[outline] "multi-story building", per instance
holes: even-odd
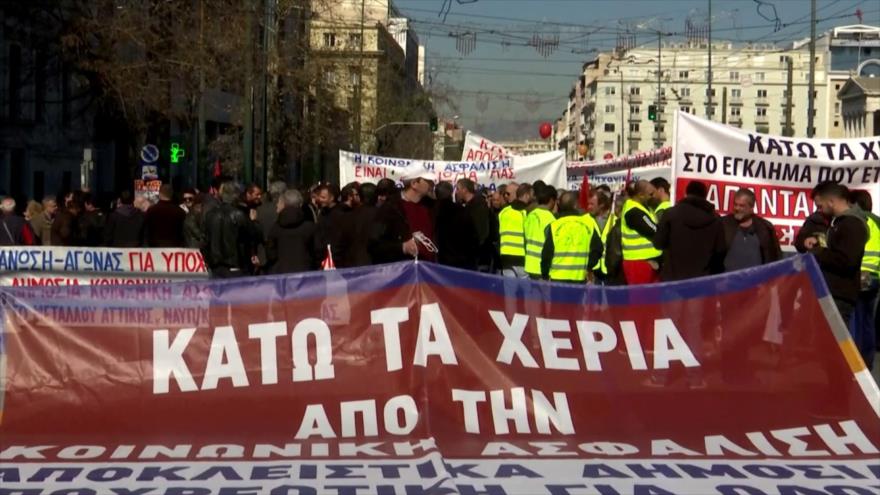
[[[847,128],[847,121],[856,122],[855,108],[850,108],[849,116],[845,115],[845,107],[853,107],[855,100],[851,97],[845,99],[839,94],[852,76],[868,78],[880,78],[880,27],[861,25],[853,25],[833,28],[828,36],[824,37],[820,46],[827,51],[829,59],[827,76],[829,86],[838,97],[829,98],[827,113],[830,124],[828,138],[850,137],[858,133],[854,128]],[[866,108],[879,103],[876,96],[871,100],[871,84],[867,79],[861,84],[856,84],[856,87],[865,89],[867,99],[865,103]],[[879,132],[880,127],[873,127]],[[851,88],[857,92],[858,88]],[[865,120],[872,123],[870,119]]]
[[[808,39],[783,48],[771,45],[736,46],[727,42],[713,42],[711,105],[710,109],[708,48],[705,42],[663,43],[660,48],[630,50],[623,53],[601,53],[585,64],[561,118],[567,127],[557,125],[556,143],[570,159],[577,157],[580,144],[587,145],[588,158],[635,153],[668,145],[672,142],[673,116],[676,109],[734,126],[772,134],[806,136],[810,57]],[[868,38],[877,37],[878,28],[867,26],[847,26],[824,34],[817,43],[814,96],[815,137],[843,137],[841,104],[837,94],[850,75],[861,69],[867,77],[873,69],[878,50]],[[855,48],[845,37],[857,37]],[[650,118],[649,107],[656,107]]]

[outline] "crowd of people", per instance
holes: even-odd
[[[392,180],[344,185],[318,184],[306,190],[290,188],[283,182],[272,182],[266,191],[253,184],[243,188],[237,182],[217,177],[205,193],[188,188],[177,195],[170,185],[162,185],[156,202],[123,191],[110,211],[102,211],[89,193],[79,191],[27,203],[22,212],[11,197],[0,202],[0,245],[40,245],[174,248],[187,247],[200,249],[214,278],[302,272],[330,266],[344,268],[394,262],[417,258],[467,270],[574,284],[633,285],[682,280],[754,267],[783,258],[775,226],[755,213],[756,194],[745,188],[735,192],[733,213],[721,217],[707,198],[707,186],[698,180],[688,183],[684,195],[674,206],[670,200],[670,184],[664,178],[630,183],[619,195],[602,185],[582,192],[561,190],[539,181],[532,184],[509,183],[489,192],[468,179],[436,184],[422,177],[405,180],[402,189]],[[811,252],[818,262],[839,312],[849,327],[870,369],[877,344],[877,304],[880,285],[880,219],[872,213],[871,195],[830,182],[817,185],[812,195],[816,210],[800,230],[795,243],[798,252]]]

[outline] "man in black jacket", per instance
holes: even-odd
[[[387,263],[406,260],[417,256],[428,261],[435,261],[436,255],[414,239],[414,233],[419,232],[433,242],[434,236],[434,223],[431,213],[421,202],[430,187],[430,183],[422,177],[406,180],[404,191],[395,194],[383,187],[382,191],[387,193],[387,198],[379,208],[376,215],[370,239],[369,250],[374,263]]]
[[[728,272],[756,266],[777,261],[782,257],[779,241],[774,228],[770,222],[755,214],[755,208],[756,200],[754,192],[746,188],[742,188],[734,194],[734,212],[726,216],[722,219],[726,252],[724,260],[724,270]]]
[[[665,212],[653,240],[654,247],[664,251],[660,275],[661,281],[685,280],[720,272],[722,254],[724,250],[722,226],[713,205],[706,200],[708,190],[704,183],[692,180],[688,185],[686,191],[687,196]]]
[[[457,203],[462,205],[476,233],[475,244],[467,254],[468,259],[473,261],[474,269],[482,267],[487,270],[491,263],[494,247],[491,236],[491,219],[492,213],[485,199],[476,190],[476,184],[468,179],[461,179],[456,183],[455,198]]]
[[[438,250],[438,263],[445,265],[470,270],[477,270],[477,260],[476,253],[479,246],[477,233],[472,217],[462,204],[454,201],[455,190],[452,184],[448,182],[441,182],[436,187],[436,199],[434,210]]]
[[[849,322],[859,295],[860,287],[861,264],[868,235],[868,230],[864,220],[848,203],[849,192],[846,187],[835,183],[822,183],[814,191],[815,201],[825,215],[832,218],[827,235],[819,233],[804,239],[804,247],[814,255],[819,264],[829,290],[844,322]]]
[[[263,238],[254,211],[253,218],[248,218],[238,207],[240,188],[235,182],[226,182],[220,188],[221,205],[205,214],[205,241],[204,258],[213,276],[217,278],[233,278],[252,274],[257,262],[256,247]]]
[[[334,263],[337,268],[343,268],[369,265],[367,249],[368,238],[365,234],[366,230],[359,228],[358,223],[361,219],[359,212],[361,201],[358,183],[354,182],[343,187],[340,193],[340,202],[334,206],[319,224],[319,240],[322,250],[326,254],[326,246],[330,244]]]
[[[133,248],[142,247],[144,243],[144,234],[145,216],[143,212],[133,206],[134,196],[128,191],[123,191],[120,195],[116,208],[108,217],[104,231],[104,245],[117,248]]]
[[[306,218],[306,214],[303,208],[303,198],[300,192],[295,190],[286,190],[277,201],[276,206],[278,213],[276,222],[271,228],[267,238],[266,247],[266,253],[269,264],[269,272],[273,274],[292,273],[302,272],[314,269],[317,265],[317,255],[320,251],[316,245],[314,237],[316,224]]]

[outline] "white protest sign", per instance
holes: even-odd
[[[568,162],[567,166],[568,176],[568,189],[579,190],[582,183],[584,173],[588,173],[588,179],[591,186],[606,184],[614,191],[622,190],[629,174],[631,181],[650,180],[657,178],[671,179],[671,164],[672,150],[671,146],[627,156],[598,161],[574,162]]]
[[[498,185],[514,182],[521,183],[532,183],[539,180],[555,187],[565,187],[567,182],[564,153],[560,150],[527,156],[517,156],[502,160],[487,162],[464,162],[442,161],[395,158],[360,154],[339,150],[340,183],[345,184],[351,182],[377,182],[385,177],[398,182],[419,177],[436,181],[456,182],[460,179],[469,179],[481,186],[494,191]]]
[[[834,180],[853,189],[865,190],[871,194],[876,205],[880,196],[880,137],[845,139],[814,139],[776,136],[752,132],[704,120],[686,113],[677,112],[672,194],[682,196],[688,183],[695,179],[705,182],[709,188],[709,199],[723,215],[732,212],[735,192],[745,186],[756,194],[756,213],[775,225],[783,248],[789,250],[803,222],[815,209],[810,196],[813,187],[822,181]]]
[[[511,152],[502,146],[475,133],[468,131],[466,134],[462,154],[462,161],[469,162],[480,162],[501,160],[512,157],[517,155]]]

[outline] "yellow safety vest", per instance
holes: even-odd
[[[867,224],[869,236],[865,246],[865,250],[861,267],[861,271],[880,275],[880,228],[872,217],[867,217]]]
[[[634,208],[642,211],[648,215],[650,219],[656,223],[656,218],[653,213],[641,204],[628,198],[624,204],[621,215],[622,219],[621,226],[621,231],[623,258],[625,261],[648,260],[657,258],[661,256],[662,252],[654,247],[651,240],[643,236],[633,229],[627,224],[626,217],[627,213]]]
[[[545,241],[545,228],[555,220],[555,216],[548,210],[539,206],[527,215],[524,225],[525,241],[526,245],[525,254],[525,272],[531,275],[541,276],[541,260],[542,252]]]
[[[607,249],[607,238],[617,220],[615,213],[609,213],[607,220],[603,228],[599,231],[598,223],[591,214],[586,214],[582,217],[593,227],[594,231],[600,235],[600,239],[603,245],[602,255],[599,260],[593,268],[593,271],[598,272],[604,275],[607,275],[607,268],[605,260]]]
[[[655,208],[654,213],[655,218],[659,223],[659,220],[665,212],[668,209],[672,207],[672,203],[669,201],[663,201]]]
[[[551,281],[586,282],[588,268],[590,245],[595,230],[593,226],[581,216],[567,216],[556,220],[550,224],[550,232],[553,240],[554,252],[551,263],[549,274]]]
[[[525,241],[524,226],[527,213],[525,210],[517,210],[510,206],[506,206],[499,214],[500,255],[518,256],[525,257]]]

